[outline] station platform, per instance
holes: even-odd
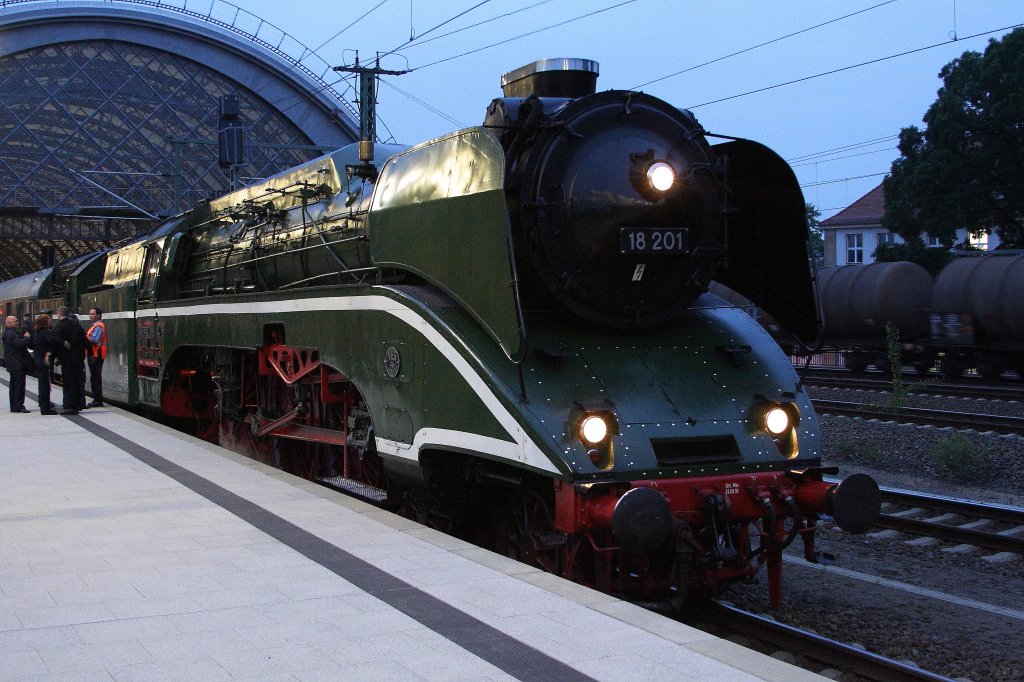
[[[76,416],[42,416],[34,402],[26,401],[30,414],[11,414],[4,399],[0,423],[0,680],[691,680],[712,681],[824,679],[816,675],[609,596],[553,576],[113,407],[92,408]],[[0,383],[6,388],[7,372],[0,369]]]

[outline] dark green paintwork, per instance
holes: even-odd
[[[503,186],[505,156],[497,139],[485,129],[471,129],[413,148],[390,158],[382,169],[373,198],[369,224],[373,261],[380,267],[397,267],[415,272],[460,302],[489,332],[513,359],[519,357],[524,347],[513,284],[508,215]]]
[[[137,403],[137,383],[135,378],[136,364],[136,341],[134,312],[136,288],[134,283],[129,282],[115,288],[86,294],[82,297],[83,313],[87,313],[90,308],[97,307],[103,310],[108,339],[108,354],[103,366],[104,398],[109,401],[131,405]],[[87,329],[89,325],[88,319],[84,314],[80,318]]]
[[[609,476],[665,477],[731,470],[748,471],[751,467],[788,468],[795,462],[781,456],[772,440],[759,427],[753,407],[756,394],[777,401],[790,392],[804,418],[800,432],[799,459],[820,458],[820,435],[807,392],[797,389],[797,378],[791,364],[761,326],[741,310],[707,294],[699,299],[680,322],[665,329],[640,335],[600,333],[591,328],[554,321],[528,320],[528,331],[534,352],[526,366],[528,411],[543,422],[551,437],[563,445],[575,471],[599,474],[566,422],[571,403],[596,404],[611,401],[622,430],[615,440],[616,454]],[[739,448],[741,465],[724,465],[659,468],[650,439],[700,439],[733,435]],[[740,353],[737,367],[718,348],[736,348],[750,346],[750,353]]]

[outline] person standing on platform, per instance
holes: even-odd
[[[63,409],[60,415],[71,415],[78,414],[84,405],[81,396],[84,368],[85,349],[88,342],[85,331],[76,319],[70,317],[68,306],[61,306],[58,310],[59,320],[55,329],[58,342],[58,358],[62,367],[63,389]]]
[[[86,399],[86,386],[87,380],[85,366],[86,360],[83,360],[83,367],[81,377],[79,384],[79,394],[80,398],[79,402],[81,411],[89,408]],[[75,311],[71,309],[68,314],[69,318],[75,321],[76,323],[81,324],[80,320]],[[87,359],[89,350],[88,346],[89,346],[87,338],[84,347],[84,352]]]
[[[19,322],[17,317],[12,315],[5,318],[5,328],[2,336],[5,366],[10,375],[9,396],[11,413],[29,413],[24,404],[26,376],[32,362],[28,349],[31,343],[31,333],[19,331]]]
[[[49,314],[44,312],[36,316],[32,338],[38,385],[38,398],[41,414],[46,415],[54,415],[58,414],[50,398],[51,391],[50,370],[52,363],[51,359],[57,347],[57,341],[56,336],[51,326],[51,318]]]
[[[102,368],[107,352],[107,335],[105,324],[102,320],[103,310],[97,307],[92,307],[89,312],[89,316],[92,323],[87,333],[87,337],[89,341],[88,352],[88,363],[91,386],[92,400],[88,407],[103,407]]]

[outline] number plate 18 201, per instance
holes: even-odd
[[[653,228],[621,227],[620,232],[620,254],[678,254],[688,252],[688,230],[684,228]]]

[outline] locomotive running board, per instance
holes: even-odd
[[[316,482],[343,493],[349,494],[377,504],[383,504],[387,499],[387,491],[341,476],[335,476],[333,477],[319,477],[315,479]]]

